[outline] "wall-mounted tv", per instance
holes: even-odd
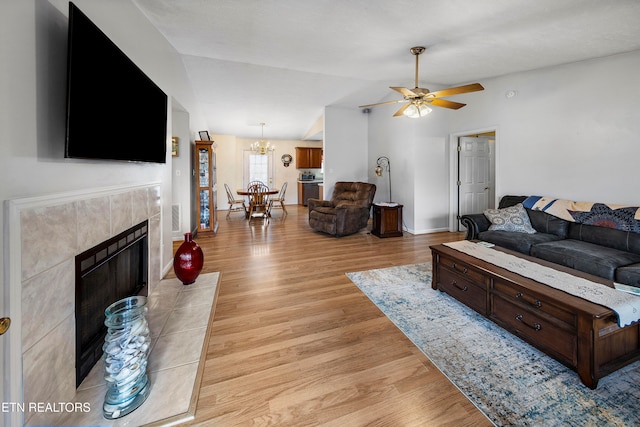
[[[67,86],[67,113],[65,151],[65,158],[98,159],[166,163],[167,114],[168,96],[150,79],[80,10],[71,2],[69,8]]]

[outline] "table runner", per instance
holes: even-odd
[[[640,297],[608,287],[598,283],[538,264],[516,256],[499,251],[465,240],[456,242],[446,243],[444,245],[461,252],[503,268],[523,276],[589,301],[609,308],[617,314],[619,326],[623,327],[640,319]]]

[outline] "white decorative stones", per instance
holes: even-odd
[[[133,296],[118,301],[109,306],[105,311],[105,324],[108,330],[103,347],[103,357],[105,376],[107,387],[103,408],[104,417],[108,419],[116,419],[128,414],[140,406],[146,399],[150,392],[150,385],[147,372],[147,362],[150,346],[150,332],[146,318],[147,306],[147,299],[143,296]]]

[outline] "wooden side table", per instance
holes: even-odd
[[[381,238],[394,237],[399,237],[403,235],[402,226],[402,211],[403,205],[397,205],[391,206],[384,204],[373,204],[373,225],[371,233]]]

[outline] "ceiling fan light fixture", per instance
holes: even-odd
[[[441,99],[445,97],[484,90],[483,86],[478,83],[469,84],[457,87],[453,87],[432,92],[428,89],[419,87],[419,56],[425,51],[425,47],[418,46],[410,49],[411,54],[415,55],[415,87],[411,89],[404,87],[389,86],[391,89],[399,93],[403,96],[403,100],[388,101],[358,106],[367,109],[378,105],[393,104],[401,102],[408,102],[392,116],[397,117],[406,116],[412,118],[417,118],[422,117],[428,114],[432,111],[426,104],[433,106],[456,110],[465,106],[467,104]]]
[[[423,103],[413,102],[405,109],[403,113],[406,117],[413,118],[419,118],[427,115],[433,110],[427,106]]]

